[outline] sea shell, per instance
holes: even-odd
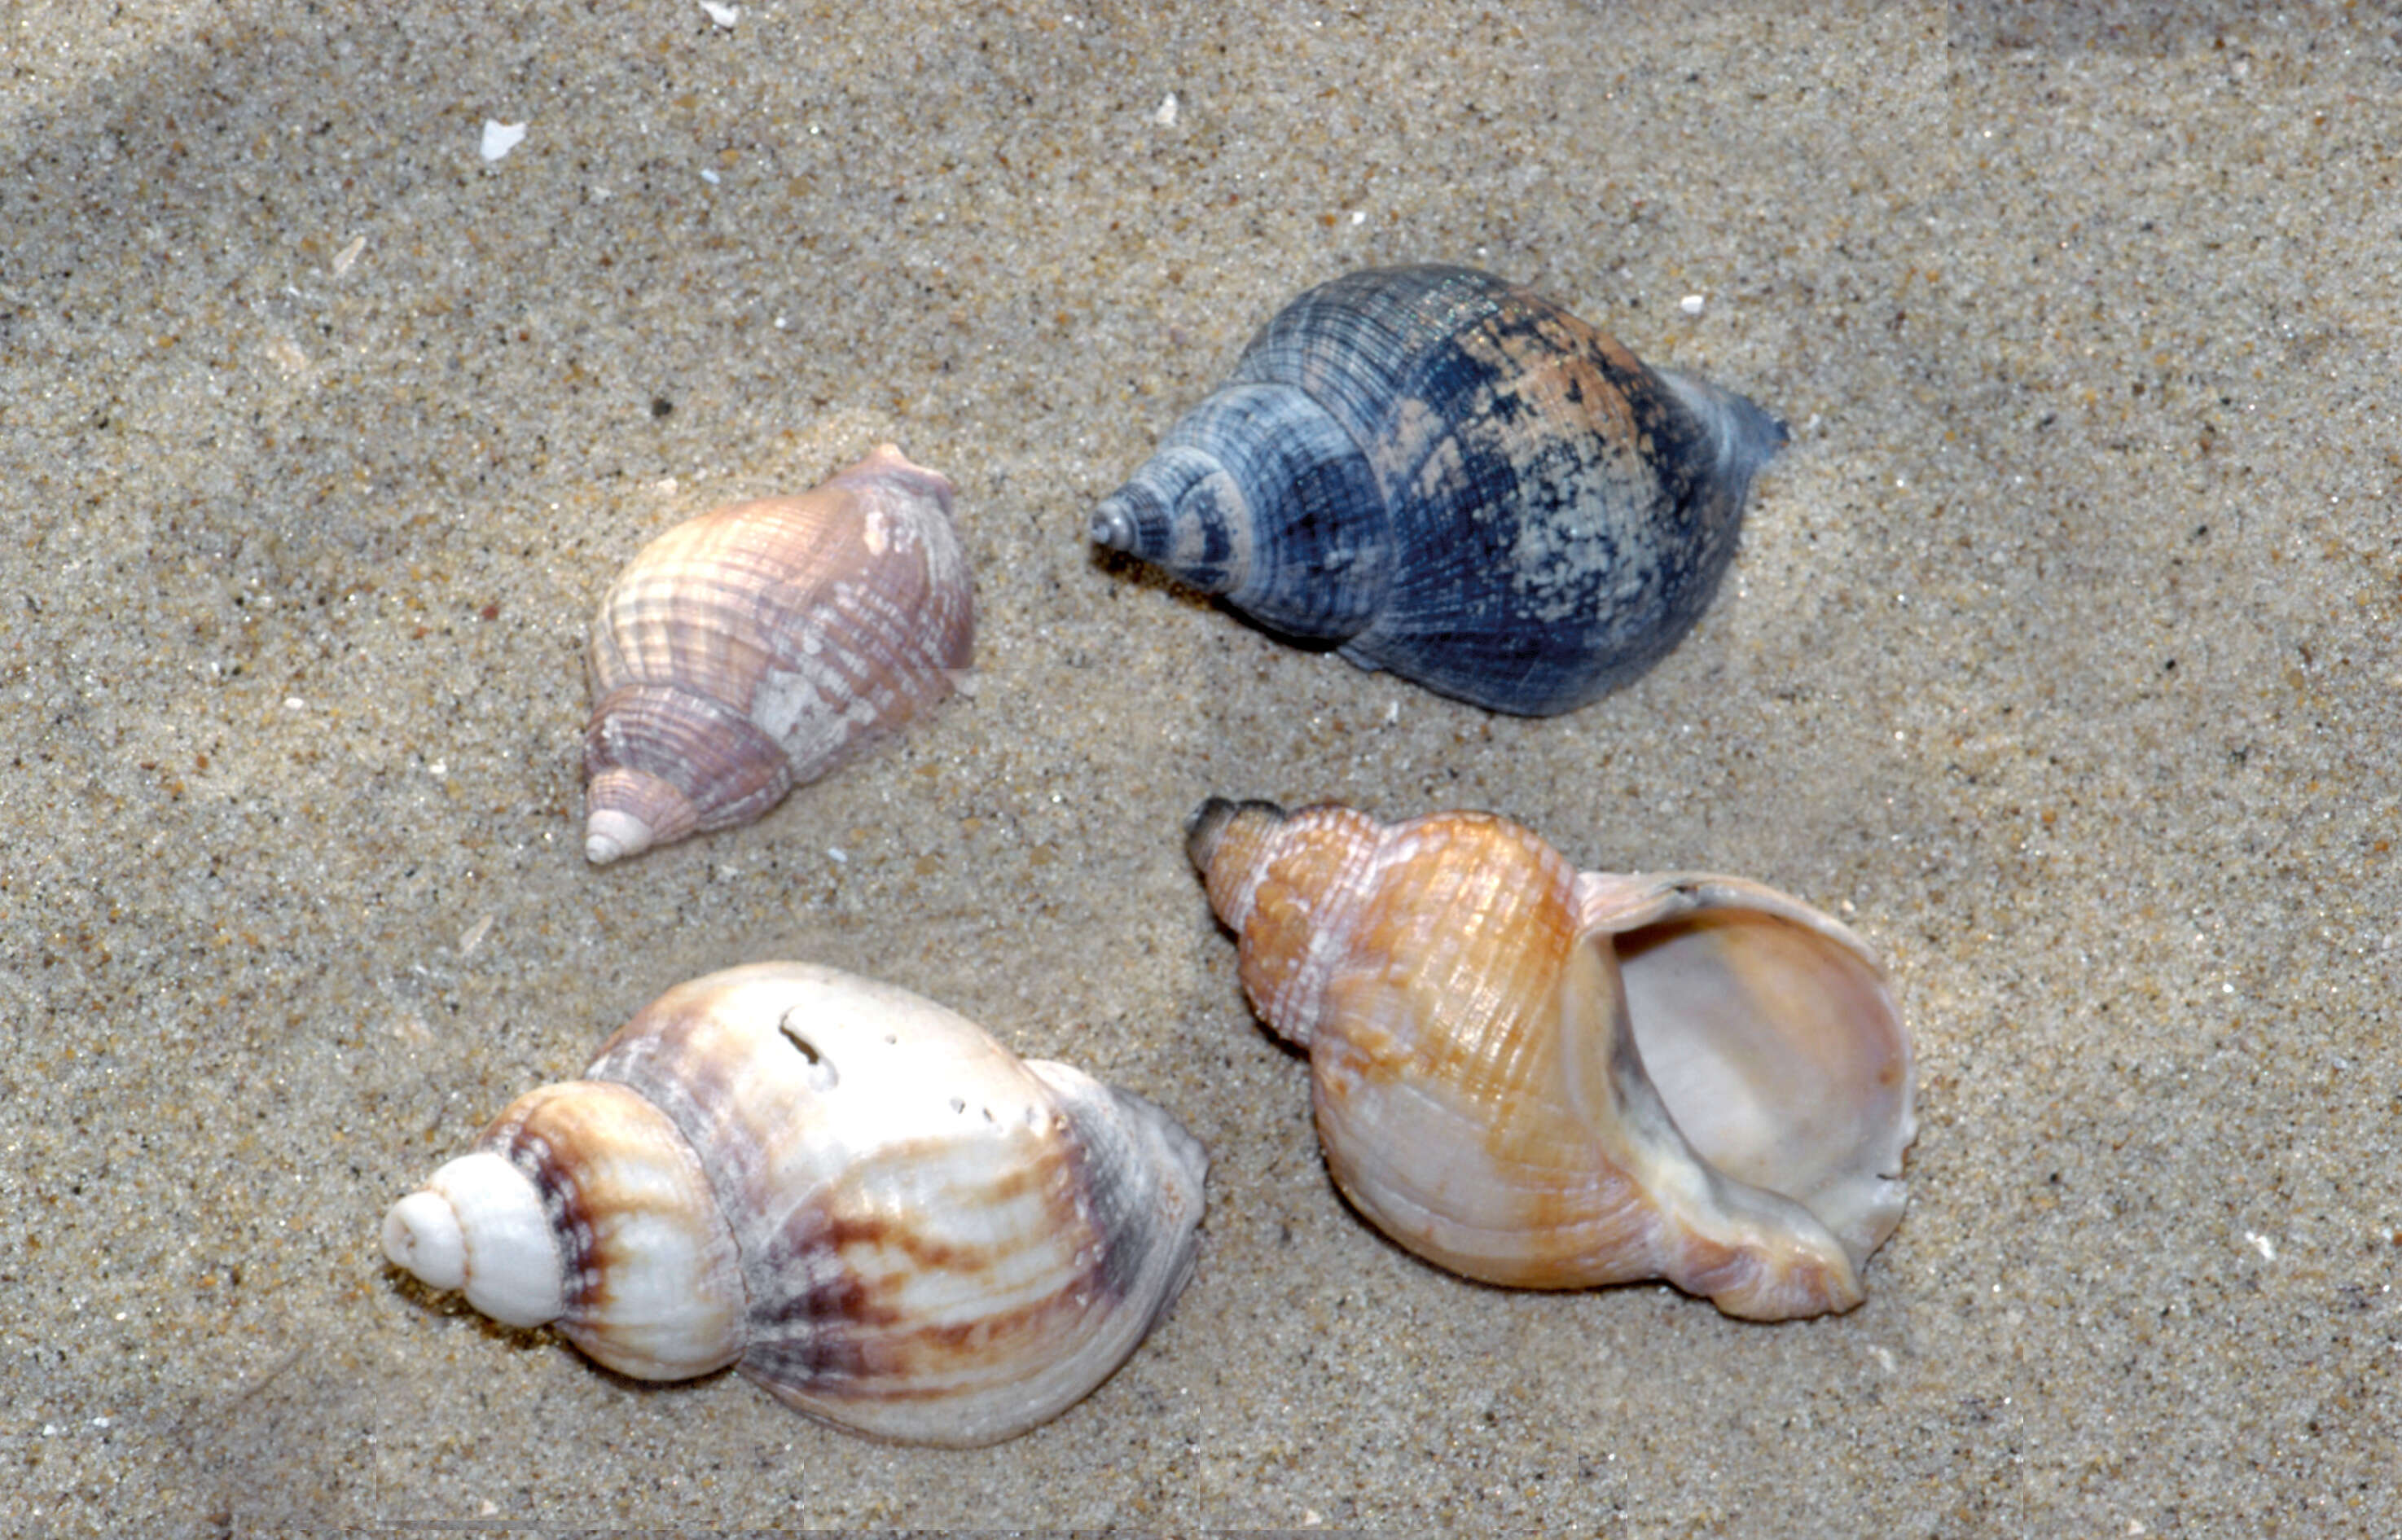
[[[1386,826],[1351,808],[1211,801],[1194,816],[1189,846],[1218,916],[1238,935],[1244,990],[1271,1028],[1309,1052],[1316,1121],[1331,1175],[1358,1211],[1406,1248],[1457,1273],[1501,1285],[1556,1289],[1661,1277],[1739,1317],[1779,1319],[1849,1309],[1862,1300],[1861,1268],[1901,1217],[1903,1154],[1914,1132],[1908,1038],[1875,961],[1850,930],[1794,899],[1743,880],[1680,873],[1636,877],[1581,873],[1528,830],[1484,813],[1443,813]]]
[[[1671,649],[1705,610],[1735,548],[1744,502],[1755,473],[1785,441],[1784,426],[1746,399],[1636,360],[1622,344],[1528,290],[1470,268],[1427,266],[1356,272],[1305,293],[1257,333],[1226,382],[1173,428],[1155,455],[1097,508],[1090,540],[1153,563],[1277,634],[1338,644],[1348,660],[1493,709],[1537,716],[1567,710],[1629,681]]]
[[[884,1439],[966,1447],[1000,1441],[1057,1415],[1113,1372],[1168,1308],[1192,1270],[1207,1162],[1200,1146],[1153,1104],[1056,1063],[1019,1061],[965,1018],[892,986],[800,963],[766,963],[716,973],[670,989],[612,1038],[581,1079],[534,1090],[504,1110],[473,1147],[390,1209],[381,1236],[391,1261],[509,1326],[551,1325],[603,1366],[642,1380],[682,1380],[732,1364],[795,1409]]]
[[[972,656],[972,584],[951,523],[952,484],[886,445],[807,494],[729,504],[677,526],[645,546],[611,586],[593,622],[588,656],[595,707],[586,731],[587,856],[597,864],[762,816],[795,786],[818,778],[892,734],[945,698]]]

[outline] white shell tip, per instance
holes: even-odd
[[[1132,552],[1139,550],[1139,539],[1133,516],[1121,497],[1113,496],[1102,502],[1088,522],[1087,540],[1093,544],[1111,550]]]
[[[437,1192],[420,1190],[394,1203],[384,1218],[381,1235],[384,1252],[390,1261],[436,1289],[456,1290],[465,1279],[465,1247],[463,1234],[455,1210],[448,1200]]]
[[[647,850],[653,842],[653,832],[647,823],[629,812],[615,808],[598,808],[587,817],[586,854],[591,864],[601,865]]]
[[[501,1154],[479,1149],[446,1163],[433,1174],[422,1189],[394,1205],[384,1227],[387,1254],[433,1286],[462,1289],[474,1308],[502,1324],[531,1327],[556,1319],[565,1307],[563,1267],[545,1203],[531,1179]],[[412,1261],[393,1251],[395,1238]]]

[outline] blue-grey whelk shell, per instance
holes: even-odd
[[[1097,508],[1089,531],[1094,543],[1143,557],[1277,634],[1339,643],[1344,657],[1483,707],[1533,716],[1567,710],[1629,681],[1673,647],[1705,608],[1732,554],[1752,475],[1787,441],[1783,424],[1746,398],[1640,362],[1615,339],[1526,289],[1471,268],[1421,266],[1356,272],[1307,291],[1266,323],[1244,351],[1228,381],[1174,426],[1153,457]]]

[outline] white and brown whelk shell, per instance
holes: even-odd
[[[1056,1416],[1111,1375],[1171,1304],[1192,1270],[1208,1161],[1198,1144],[1153,1104],[1056,1063],[1019,1061],[966,1019],[898,988],[803,963],[766,963],[716,973],[669,990],[611,1039],[582,1079],[529,1092],[385,1217],[381,1238],[391,1261],[510,1326],[552,1325],[592,1358],[635,1379],[679,1380],[732,1365],[795,1409],[847,1429],[896,1441],[973,1447],[1002,1440]]]
[[[594,619],[587,658],[595,705],[586,731],[587,857],[602,864],[679,838],[758,818],[795,786],[818,778],[893,734],[943,699],[972,658],[973,584],[951,523],[952,484],[886,445],[806,494],[731,504],[680,524],[645,546],[611,586]]]
[[[1902,1158],[1914,1132],[1908,1038],[1875,961],[1850,930],[1796,900],[1741,879],[1682,873],[1622,876],[1580,872],[1527,829],[1484,813],[1442,813],[1387,826],[1347,807],[1283,808],[1212,800],[1195,815],[1189,844],[1217,915],[1238,935],[1244,991],[1271,1028],[1309,1052],[1315,1117],[1331,1176],[1359,1212],[1408,1249],[1458,1273],[1500,1285],[1558,1289],[1661,1277],[1739,1317],[1780,1319],[1849,1309],[1862,1301],[1861,1268],[1902,1217]]]

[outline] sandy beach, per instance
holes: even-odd
[[[2402,298],[2402,18],[2393,5],[1392,5],[381,6],[9,0],[0,18],[0,1529],[14,1534],[903,1531],[1894,1536],[2367,1535],[2402,1533],[2395,840],[2402,463],[2394,370]],[[1306,1065],[1256,1022],[1183,847],[1183,822],[1208,795],[1504,813],[1593,871],[1707,870],[1760,879],[1843,917],[1883,956],[1917,1054],[1909,1210],[1848,1314],[1761,1327],[1660,1285],[1536,1294],[1465,1283],[1384,1241],[1332,1187],[1312,1132]],[[609,1033],[674,983],[766,958],[809,959],[894,983],[1163,1105],[1209,1148],[1208,1207],[1190,1286],[1125,1368],[1051,1424],[982,1451],[886,1447],[803,1420],[732,1372],[659,1388],[600,1370],[551,1332],[500,1328],[385,1263],[380,1217],[521,1091],[576,1074]],[[1354,268],[1466,263],[1536,287],[1658,363],[1743,391],[1789,423],[1716,602],[1680,648],[1632,687],[1559,718],[1502,717],[1281,642],[1084,536],[1088,517],[1286,299]],[[610,577],[652,536],[722,502],[807,488],[886,440],[953,479],[979,631],[971,687],[909,735],[750,825],[595,869],[581,844],[585,628]]]

